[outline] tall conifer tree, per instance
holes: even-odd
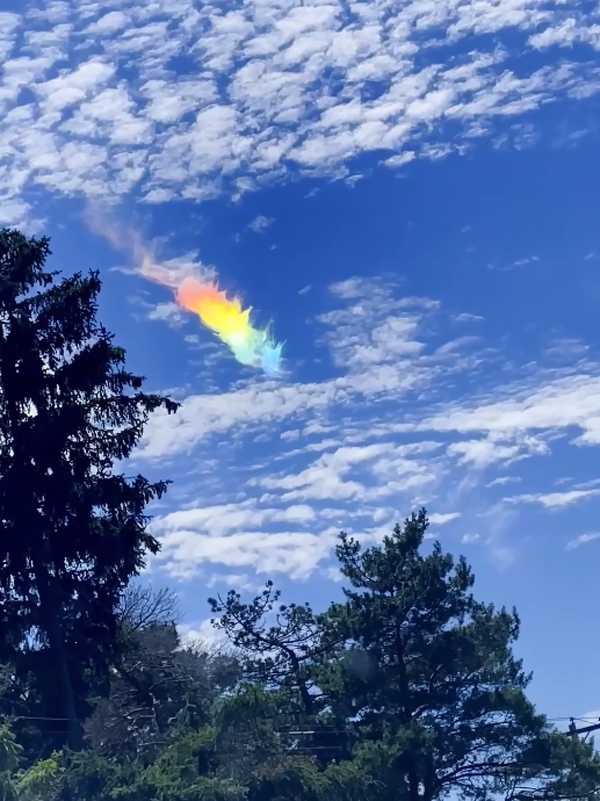
[[[144,554],[157,552],[158,543],[146,530],[148,503],[165,492],[167,481],[152,483],[142,476],[128,478],[119,473],[118,464],[132,454],[151,412],[163,407],[170,413],[177,407],[170,399],[142,392],[143,379],[125,369],[125,354],[97,319],[100,280],[97,272],[77,273],[61,280],[44,266],[50,253],[48,238],[28,238],[16,230],[0,230],[0,617],[7,656],[17,664],[26,650],[38,663],[42,654],[51,661],[53,678],[42,692],[45,712],[68,721],[66,732],[69,745],[77,748],[81,742],[80,716],[84,677],[105,675],[115,640],[116,609],[122,589],[144,564]]]

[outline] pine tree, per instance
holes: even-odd
[[[305,713],[316,712],[301,741],[304,752],[313,754],[328,782],[319,785],[322,798],[332,798],[341,787],[343,798],[359,798],[365,801],[432,801],[460,796],[464,801],[485,801],[502,798],[508,801],[563,801],[570,798],[593,799],[600,784],[600,759],[589,744],[575,742],[551,727],[526,696],[530,679],[513,650],[521,626],[517,612],[478,601],[473,594],[474,576],[464,557],[456,560],[437,543],[425,548],[428,518],[424,509],[396,527],[381,542],[369,548],[342,532],[336,553],[345,582],[343,602],[332,602],[324,613],[314,615],[308,605],[275,607],[280,595],[271,585],[249,605],[234,590],[223,600],[208,599],[218,624],[236,647],[242,664],[259,661],[266,667],[270,697],[291,707],[286,689],[298,687],[299,676],[310,691],[312,703]],[[297,798],[313,798],[310,792]]]
[[[82,687],[92,674],[105,675],[115,640],[117,606],[122,589],[144,564],[144,554],[158,551],[158,542],[146,531],[148,503],[164,494],[168,481],[152,483],[140,475],[129,479],[115,469],[119,462],[130,456],[151,413],[161,407],[172,413],[177,407],[170,399],[142,392],[143,379],[125,369],[125,351],[114,344],[113,336],[96,320],[101,283],[97,272],[77,273],[61,280],[44,266],[50,253],[48,238],[29,238],[14,230],[0,230],[0,622],[13,654],[3,653],[18,663],[26,651],[40,663],[43,652],[50,656],[53,676],[45,691],[45,708],[68,722],[68,742],[75,748],[81,744]]]

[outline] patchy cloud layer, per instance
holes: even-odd
[[[194,5],[186,0],[80,2],[76,0],[26,2],[18,13],[0,12],[0,220],[16,224],[28,215],[27,191],[39,187],[60,195],[115,199],[135,191],[147,202],[158,203],[175,197],[192,199],[212,196],[227,184],[239,193],[295,173],[342,176],[351,158],[375,150],[394,168],[418,156],[436,158],[496,131],[499,124],[561,98],[587,98],[600,88],[600,19],[597,5],[527,0],[425,0],[345,2],[270,0]]]
[[[154,461],[175,466],[184,453],[198,466],[181,511],[158,515],[152,524],[164,547],[153,566],[185,579],[209,565],[269,574],[279,571],[296,578],[328,574],[333,545],[341,527],[373,542],[379,538],[408,510],[424,503],[432,510],[432,532],[437,536],[444,525],[466,544],[487,547],[488,555],[503,566],[516,558],[515,543],[504,537],[516,515],[532,506],[555,513],[577,504],[593,501],[600,492],[596,481],[581,483],[557,473],[553,483],[528,481],[528,494],[518,491],[522,473],[532,460],[547,460],[560,448],[568,448],[570,469],[590,446],[600,446],[600,365],[590,360],[566,360],[550,369],[537,362],[504,370],[504,385],[496,384],[503,352],[482,344],[477,335],[477,320],[452,319],[437,302],[426,298],[405,298],[391,279],[351,279],[331,286],[332,308],[316,320],[338,376],[319,382],[249,383],[230,392],[187,396],[178,415],[155,414],[137,454],[147,470]],[[439,335],[446,323],[450,338]],[[576,544],[592,541],[587,535]]]

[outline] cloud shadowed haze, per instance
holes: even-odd
[[[151,527],[163,546],[146,568],[154,580],[179,583],[189,617],[184,635],[208,638],[206,598],[210,588],[253,591],[268,577],[282,583],[289,595],[323,604],[340,592],[333,550],[341,528],[373,544],[421,503],[431,510],[431,536],[474,562],[482,597],[517,605],[524,617],[523,655],[542,676],[535,689],[550,714],[573,715],[598,705],[596,675],[566,658],[593,624],[585,587],[594,579],[598,556],[600,391],[597,169],[600,72],[600,14],[597,4],[515,0],[369,0],[361,2],[261,0],[241,2],[38,0],[16,4],[0,0],[0,223],[52,232],[58,266],[96,266],[104,277],[102,316],[153,389],[170,389],[182,403],[178,415],[155,414],[132,461],[138,470],[175,479],[167,498],[155,507]],[[240,366],[174,302],[173,289],[187,275],[224,282],[286,339],[287,375],[276,383]],[[553,627],[563,615],[571,622],[558,649]]]

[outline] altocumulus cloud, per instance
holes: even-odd
[[[486,538],[480,542],[500,564],[515,558],[517,552],[502,543],[503,529],[523,507],[533,506],[557,512],[598,496],[597,481],[580,484],[566,478],[560,491],[510,494],[509,485],[520,480],[519,464],[552,456],[556,447],[569,447],[573,457],[585,446],[597,446],[600,415],[600,365],[590,360],[536,367],[525,380],[516,365],[513,380],[497,386],[497,354],[474,337],[442,338],[439,324],[446,316],[451,332],[457,321],[432,299],[403,297],[392,279],[355,279],[330,286],[331,308],[317,317],[321,342],[340,374],[320,382],[249,382],[227,392],[187,395],[178,415],[155,414],[135,456],[148,469],[154,463],[177,465],[177,458],[189,453],[202,477],[202,498],[194,482],[185,510],[158,515],[151,526],[164,545],[152,566],[180,578],[190,578],[209,565],[269,574],[278,571],[299,579],[331,570],[329,561],[337,533],[343,528],[367,542],[377,542],[398,519],[398,512],[422,503],[435,510],[430,519],[434,536],[448,528],[467,545],[476,542],[470,531],[485,518]],[[479,393],[456,402],[454,384],[460,376],[477,376]],[[256,442],[269,454],[262,462],[256,458]],[[226,440],[228,448],[215,448]]]
[[[348,3],[332,0],[254,0],[192,4],[185,0],[82,2],[43,0],[39,3],[25,1],[19,12],[0,12],[0,55],[3,63],[0,87],[0,186],[2,223],[17,224],[31,215],[27,191],[42,188],[59,195],[114,200],[133,192],[149,204],[177,198],[197,199],[214,196],[224,188],[239,194],[294,174],[343,177],[352,158],[376,150],[391,169],[418,157],[436,158],[490,133],[493,120],[505,120],[562,98],[587,98],[600,88],[598,8],[587,2],[579,6],[535,0],[452,2],[448,0],[372,0]],[[515,65],[517,51],[499,45],[503,33],[520,36],[522,53],[535,52],[541,56]],[[543,64],[543,54],[549,47],[565,47],[559,66]]]
[[[584,99],[600,90],[598,6],[536,0],[404,0],[329,1],[255,0],[193,4],[186,0],[39,1],[22,3],[18,12],[0,12],[0,223],[21,224],[37,213],[32,197],[73,197],[106,204],[132,195],[148,204],[209,198],[225,191],[234,196],[301,175],[351,179],[351,160],[375,152],[388,169],[399,169],[416,158],[435,159],[491,137],[531,110],[565,99]],[[456,511],[468,492],[471,518],[491,507],[500,522],[521,508],[563,509],[596,496],[596,489],[574,486],[510,496],[508,488],[520,463],[548,457],[560,442],[573,452],[600,444],[600,368],[575,340],[554,349],[552,367],[509,375],[500,388],[491,373],[501,358],[464,329],[480,319],[467,311],[447,313],[435,298],[401,298],[392,281],[354,279],[331,285],[330,305],[314,323],[337,374],[323,381],[244,382],[233,391],[186,395],[178,416],[155,415],[135,456],[146,467],[190,456],[199,467],[178,477],[179,512],[157,514],[152,526],[164,545],[153,566],[181,579],[195,575],[205,564],[267,572],[279,571],[298,578],[332,571],[327,563],[336,534],[350,520],[355,532],[371,543],[388,531],[401,509],[434,503],[433,531],[465,525],[473,532],[478,524]],[[454,382],[462,376],[477,377],[477,392],[458,400]],[[440,319],[461,329],[453,339],[434,334]],[[174,306],[163,304],[153,316],[174,323]],[[267,454],[261,464],[253,447],[260,441]],[[268,218],[255,218],[254,230],[265,230]],[[525,128],[520,139],[534,140],[537,132]],[[496,554],[504,559],[508,550],[492,541]],[[177,276],[188,264],[169,265]],[[228,449],[213,447],[225,435]]]

